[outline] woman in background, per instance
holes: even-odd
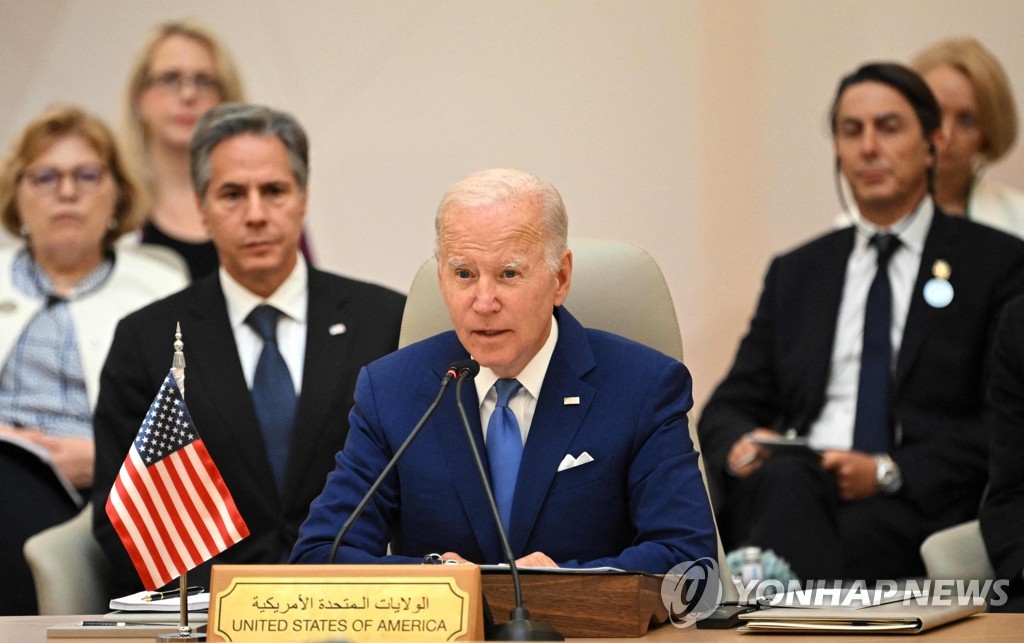
[[[1017,114],[1009,82],[1000,63],[975,38],[960,38],[940,41],[928,47],[917,55],[912,65],[923,77],[937,98],[943,113],[942,128],[946,141],[938,151],[934,195],[937,203],[946,213],[965,216],[1019,236],[1024,236],[1024,193],[983,176],[986,167],[1006,155],[1015,142],[1017,131]]]
[[[29,123],[0,165],[0,217],[6,230],[22,239],[21,247],[0,250],[0,492],[0,558],[5,574],[0,591],[0,613],[35,613],[35,592],[20,546],[34,533],[72,517],[79,508],[75,492],[91,488],[94,460],[92,413],[98,394],[100,374],[119,318],[188,284],[185,273],[137,248],[114,248],[114,241],[137,227],[142,210],[141,192],[121,159],[110,131],[100,120],[73,106],[57,106]],[[174,319],[164,329],[154,329],[154,342],[163,333],[170,361]]]
[[[138,55],[129,80],[123,117],[123,139],[127,158],[142,180],[153,207],[142,227],[141,241],[172,248],[186,261],[193,280],[212,272],[219,266],[216,252],[203,224],[189,178],[188,146],[197,121],[207,111],[222,102],[241,102],[245,100],[241,82],[231,57],[215,36],[201,25],[186,21],[159,24]]]
[[[223,102],[243,102],[245,98],[240,78],[232,58],[216,36],[205,27],[192,21],[174,21],[158,25],[138,55],[129,79],[123,117],[123,135],[126,153],[133,167],[141,177],[152,203],[152,210],[142,227],[141,242],[168,247],[177,252],[186,262],[193,280],[214,272],[219,265],[215,248],[209,238],[196,203],[189,177],[188,145],[198,119],[210,109]],[[301,248],[308,262],[313,262],[304,237]]]

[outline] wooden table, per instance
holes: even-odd
[[[596,643],[613,643],[617,641],[630,641],[646,643],[657,643],[670,641],[690,643],[701,643],[727,641],[752,643],[791,640],[801,643],[834,643],[838,638],[847,643],[901,642],[922,641],[929,643],[952,641],[982,642],[993,641],[1018,641],[1024,634],[1024,614],[981,614],[910,638],[906,635],[885,636],[852,635],[839,637],[833,636],[823,637],[803,635],[790,636],[780,635],[742,635],[733,630],[702,630],[693,628],[679,629],[666,624],[652,629],[642,638],[604,639],[570,639],[574,641]],[[51,625],[86,620],[98,620],[99,616],[15,616],[0,618],[0,643],[44,643],[48,642],[81,643],[90,639],[47,639],[46,628]],[[116,639],[117,643],[152,642],[150,638],[132,639]]]

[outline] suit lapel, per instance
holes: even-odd
[[[565,309],[558,309],[555,314],[559,324],[559,338],[546,373],[541,393],[525,445],[511,513],[509,539],[513,553],[518,556],[525,554],[524,548],[530,536],[561,461],[569,450],[569,446],[577,434],[594,400],[595,390],[581,378],[596,365],[584,328]],[[564,401],[568,397],[579,397],[579,404],[566,405]]]
[[[957,244],[948,237],[950,231],[946,215],[936,208],[922,253],[920,266],[911,299],[899,352],[893,386],[893,400],[899,393],[902,385],[916,360],[919,356],[933,327],[937,311],[924,300],[923,293],[925,283],[932,277],[932,268],[936,260],[943,259],[950,263],[955,275],[957,267],[955,259],[950,256]]]
[[[326,431],[340,431],[345,423],[344,418],[331,419],[326,417],[333,407],[331,401],[342,389],[340,381],[344,370],[333,365],[349,363],[354,333],[337,332],[346,321],[351,321],[346,314],[350,299],[348,293],[338,288],[320,272],[310,268],[308,275],[307,331],[301,394],[298,401],[285,484],[286,495],[290,495],[306,476],[305,465],[314,451],[326,442],[319,434]]]
[[[549,365],[525,446],[512,508],[509,541],[514,555],[521,556],[561,461],[578,431],[594,400],[594,389],[580,378],[596,365],[584,328],[566,311],[558,308],[559,339]],[[453,398],[440,405],[432,421],[438,431],[452,479],[462,481],[478,481],[479,473]],[[482,482],[456,485],[456,491],[480,549],[488,560],[505,560]],[[479,400],[474,386],[466,382],[462,391],[467,416],[486,474],[490,476],[479,415]],[[468,356],[452,332],[451,362]],[[564,397],[580,397],[580,405],[564,405]],[[435,374],[439,380],[443,373],[439,368]]]
[[[457,408],[456,397],[459,385],[457,381],[453,386],[457,390],[450,391],[430,422],[439,437],[452,480],[462,482],[455,485],[457,494],[467,520],[473,532],[479,548],[487,561],[503,561],[504,557],[488,499],[476,463],[476,457],[466,438],[463,422]],[[472,381],[463,383],[461,390],[462,399],[477,451],[488,479],[490,475],[484,444],[479,411],[479,399]],[[444,362],[466,359],[468,355],[452,332],[452,347],[444,352],[451,357]],[[435,367],[436,382],[445,374],[441,367]]]
[[[188,320],[182,320],[182,330],[186,356],[186,401],[191,410],[197,405],[202,407],[203,412],[194,414],[206,419],[214,425],[198,426],[200,434],[206,436],[216,435],[215,439],[205,438],[214,445],[230,445],[233,456],[251,464],[245,469],[251,472],[251,484],[267,498],[279,498],[259,430],[253,431],[257,424],[250,393],[247,387],[218,276],[214,275],[197,284],[197,293],[188,310]]]
[[[791,423],[802,434],[809,430],[810,424],[820,411],[823,404],[830,371],[838,317],[842,299],[848,261],[853,248],[855,232],[852,226],[846,233],[837,235],[834,242],[825,247],[823,255],[813,260],[813,265],[805,266],[808,274],[818,273],[820,277],[806,283],[817,288],[813,301],[820,302],[820,306],[797,306],[803,310],[790,310],[787,315],[812,315],[807,324],[799,325],[807,331],[798,349],[802,355],[794,363],[807,365],[799,395],[804,399],[794,399],[793,406],[802,416],[789,418]]]

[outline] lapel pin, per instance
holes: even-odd
[[[949,281],[951,274],[951,266],[944,260],[940,259],[935,261],[932,267],[932,271],[933,277],[924,286],[923,294],[926,302],[933,308],[943,308],[949,305],[953,299],[954,295],[954,290]]]
[[[934,262],[932,269],[932,274],[936,279],[945,280],[949,280],[951,273],[951,267],[947,261],[939,259]]]
[[[567,406],[574,405],[580,405],[580,398],[577,396],[573,396],[569,397],[563,397],[563,405]]]
[[[331,336],[335,336],[343,334],[347,331],[347,326],[343,323],[335,323],[329,327],[328,331]]]

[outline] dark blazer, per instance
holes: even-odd
[[[1007,305],[1001,320],[994,344],[990,396],[992,415],[992,430],[990,460],[990,488],[980,514],[980,522],[987,550],[999,578],[1013,579],[1015,590],[1019,592],[1024,564],[1024,458],[1024,298],[1017,298]]]
[[[894,419],[902,429],[902,439],[891,454],[901,468],[905,482],[902,493],[938,524],[950,524],[975,517],[986,480],[988,433],[983,417],[983,401],[988,372],[988,354],[999,313],[1011,296],[1024,292],[1024,241],[966,219],[949,217],[937,209],[926,240],[908,314],[894,378],[891,403]],[[823,407],[847,262],[853,247],[855,229],[847,228],[824,235],[772,261],[757,310],[728,375],[718,386],[700,417],[699,434],[709,472],[721,481],[731,444],[753,428],[764,426],[806,434]],[[921,294],[937,259],[950,264],[954,298],[946,308],[931,307]],[[722,501],[720,484],[715,486],[715,502]]]
[[[716,556],[716,539],[707,497],[687,429],[687,412],[692,405],[690,375],[682,364],[654,350],[615,335],[583,328],[564,308],[555,310],[560,332],[526,441],[511,513],[509,539],[514,557],[540,550],[565,567],[606,566],[664,574],[676,563]],[[337,560],[344,562],[419,562],[426,553],[453,551],[478,564],[504,562],[499,538],[458,412],[454,393],[450,391],[344,541]],[[412,345],[369,365],[359,376],[349,438],[321,496],[314,501],[291,558],[296,562],[325,562],[339,528],[435,397],[447,363],[468,357],[453,331]],[[486,466],[475,385],[467,382],[462,391],[474,437]],[[558,472],[565,455],[579,456],[587,451],[594,461]],[[394,556],[385,557],[385,549],[391,538]]]
[[[352,404],[356,377],[361,366],[396,349],[405,297],[383,288],[308,268],[308,330],[301,390],[283,494],[276,488],[237,351],[218,274],[205,277],[184,290],[127,316],[118,326],[103,372],[95,418],[96,458],[94,532],[117,571],[115,593],[141,590],[139,578],[104,511],[107,496],[148,408],[171,365],[174,323],[181,322],[186,362],[185,402],[252,535],[214,559],[214,563],[278,563],[287,558],[312,499],[317,495],[333,465],[333,455],[343,444],[348,431],[347,414]],[[207,586],[210,562],[189,573],[190,582]],[[342,322],[346,332],[332,335],[328,329]]]

